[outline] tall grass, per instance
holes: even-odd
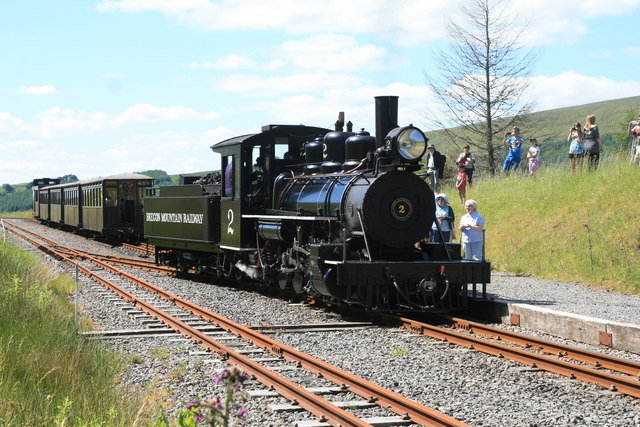
[[[540,170],[535,178],[522,174],[483,180],[467,191],[467,197],[475,199],[479,204],[479,211],[487,222],[486,254],[495,269],[552,279],[583,282],[587,284],[633,293],[640,294],[640,167],[630,164],[623,156],[613,156],[604,160],[597,171],[585,169],[572,175],[567,165]],[[451,202],[457,201],[457,191],[449,189]],[[464,213],[457,203],[452,203],[458,216]]]
[[[25,211],[4,212],[0,212],[0,218],[32,218],[33,214],[32,210],[23,210]]]
[[[30,426],[51,425],[78,425],[99,426],[132,425],[140,405],[138,400],[126,395],[116,387],[119,373],[123,366],[115,354],[107,350],[101,343],[82,339],[75,333],[73,309],[64,296],[73,290],[74,282],[66,275],[56,275],[44,268],[32,254],[18,249],[0,240],[0,397],[0,425]]]

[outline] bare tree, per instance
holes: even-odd
[[[502,139],[505,131],[521,121],[523,116],[532,111],[534,101],[525,98],[530,81],[527,77],[530,73],[537,54],[533,49],[525,49],[521,41],[521,32],[527,25],[516,26],[516,18],[509,10],[509,4],[501,0],[471,0],[469,6],[460,6],[464,18],[460,21],[449,20],[447,25],[449,50],[435,53],[439,73],[432,75],[425,73],[426,80],[443,106],[442,115],[427,113],[427,119],[444,131],[458,149],[468,143],[476,153],[488,161],[488,170],[494,175],[498,167],[497,150],[502,144]]]

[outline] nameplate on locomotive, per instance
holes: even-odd
[[[147,222],[159,222],[174,223],[197,224],[203,224],[203,214],[185,213],[164,213],[146,212],[145,217]]]

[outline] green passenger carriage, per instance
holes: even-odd
[[[152,186],[154,178],[139,174],[122,174],[62,184],[58,180],[40,179],[33,180],[33,205],[34,217],[44,223],[107,236],[118,236],[134,240],[142,237],[143,223],[143,203],[144,189]]]

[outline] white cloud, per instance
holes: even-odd
[[[215,144],[234,135],[230,129],[222,126],[202,132],[181,132],[173,131],[145,134],[136,134],[125,138],[110,147],[101,154],[101,158],[109,159],[113,171],[125,171],[144,170],[157,168],[165,170],[171,173],[181,173],[194,172],[219,168],[218,157],[211,151],[210,147]]]
[[[128,108],[117,116],[115,122],[119,124],[135,121],[179,120],[211,120],[220,118],[219,113],[211,112],[200,113],[190,108],[181,106],[159,107],[148,104],[138,104]]]
[[[189,108],[181,106],[159,107],[148,104],[138,104],[130,107],[118,114],[112,115],[102,111],[92,112],[81,110],[63,109],[59,107],[53,107],[39,114],[35,124],[31,125],[33,133],[46,137],[51,137],[71,134],[79,132],[95,131],[136,122],[170,121],[181,120],[213,120],[219,118],[219,113],[213,112],[201,113]]]
[[[533,95],[538,102],[537,109],[542,110],[585,104],[605,100],[634,96],[640,93],[640,81],[618,81],[603,77],[593,77],[580,74],[574,71],[567,71],[554,76],[540,76],[532,78],[532,85]]]
[[[371,71],[399,67],[407,67],[411,62],[407,59],[403,59],[389,53],[385,47],[368,44],[362,44],[355,38],[351,36],[335,34],[320,34],[303,39],[286,41],[270,49],[269,54],[275,58],[266,63],[258,63],[254,60],[243,55],[233,54],[226,55],[217,59],[213,62],[207,61],[189,64],[189,68],[196,69],[225,70],[253,70],[276,71],[290,65],[303,69],[347,72],[361,70]]]
[[[387,68],[390,63],[397,65],[406,65],[407,61],[389,61],[389,55],[385,48],[369,44],[362,45],[352,36],[333,34],[321,34],[304,39],[287,41],[275,48],[275,54],[283,57],[288,61],[301,68],[331,71],[341,71],[345,72],[364,69],[373,70]]]
[[[118,10],[128,12],[157,11],[185,26],[215,31],[222,31],[238,29],[276,29],[299,34],[327,33],[374,34],[383,39],[391,40],[398,45],[415,45],[440,38],[445,35],[445,24],[448,18],[459,20],[459,6],[454,2],[441,2],[418,0],[354,0],[347,2],[336,0],[274,0],[266,2],[262,0],[224,0],[215,2],[206,0],[103,0],[96,8],[102,11]],[[556,0],[514,0],[507,3],[508,9],[519,17],[518,23],[523,24],[530,18],[533,24],[530,30],[523,38],[530,44],[543,45],[554,43],[573,43],[584,36],[590,26],[589,21],[600,16],[614,16],[629,12],[640,5],[640,0],[609,0],[604,8],[600,0],[569,0],[560,2]]]
[[[589,58],[596,59],[606,59],[612,57],[615,53],[612,51],[603,51],[601,52],[590,52],[588,55]]]
[[[24,121],[9,114],[10,113],[0,112],[0,135],[9,136],[17,135],[25,129],[26,125]]]
[[[257,75],[239,74],[227,76],[219,79],[215,82],[215,87],[219,90],[255,97],[275,96],[290,93],[305,93],[311,91],[323,90],[328,88],[351,87],[359,87],[361,84],[358,78],[344,74],[330,74],[323,71],[314,73],[293,75],[282,77],[264,77]]]
[[[22,150],[27,150],[32,149],[39,148],[43,146],[42,142],[38,140],[11,140],[4,143],[0,145],[0,151],[6,154],[7,150],[15,150],[16,147]]]
[[[22,86],[17,89],[17,93],[32,95],[47,95],[55,93],[58,90],[52,85],[44,85],[42,86]]]
[[[398,114],[400,124],[407,124],[412,123],[419,127],[424,125],[423,117],[426,108],[433,100],[425,86],[413,86],[402,83],[393,83],[385,86],[365,86],[361,85],[355,88],[334,88],[328,89],[316,95],[296,95],[256,103],[253,108],[267,112],[272,123],[283,123],[304,124],[323,127],[332,127],[337,118],[338,111],[344,111],[346,120],[352,122],[356,130],[363,127],[373,134],[375,133],[375,96],[399,96],[399,110]]]
[[[131,13],[135,12],[156,11],[186,26],[215,31],[223,31],[237,29],[276,29],[298,34],[329,33],[335,32],[356,34],[374,33],[383,38],[392,39],[401,44],[414,44],[440,37],[443,31],[442,16],[450,12],[455,6],[447,2],[433,2],[421,0],[405,0],[401,2],[389,0],[354,0],[347,2],[336,0],[298,0],[294,2],[287,0],[274,0],[266,2],[261,0],[226,0],[215,2],[204,0],[104,0],[96,6],[99,11],[119,10]]]
[[[627,53],[636,54],[636,55],[640,54],[640,46],[632,46],[624,48],[623,47],[623,52]]]
[[[188,67],[195,69],[202,69],[225,70],[235,69],[254,68],[257,64],[252,59],[236,54],[231,54],[218,58],[214,63],[207,61],[200,63],[193,63]]]
[[[515,0],[507,3],[509,9],[517,14],[521,23],[531,20],[531,25],[524,38],[529,44],[542,45],[547,45],[559,43],[566,44],[573,44],[582,39],[588,31],[592,31],[593,37],[597,37],[599,29],[597,18],[605,16],[614,16],[629,13],[640,5],[640,0],[613,0],[607,1],[605,7],[600,0],[567,0],[563,1],[551,0],[538,0],[534,2],[527,0]]]
[[[172,131],[162,132],[140,133],[114,140],[111,136],[99,135],[90,144],[75,142],[65,138],[63,142],[55,141],[19,140],[7,141],[0,144],[3,155],[0,159],[0,167],[3,182],[16,183],[28,181],[37,177],[47,176],[54,177],[72,173],[83,179],[120,173],[154,169],[162,169],[170,173],[180,173],[195,172],[219,168],[219,160],[209,147],[236,134],[226,127],[221,126],[200,132]],[[100,142],[106,139],[108,143]]]

